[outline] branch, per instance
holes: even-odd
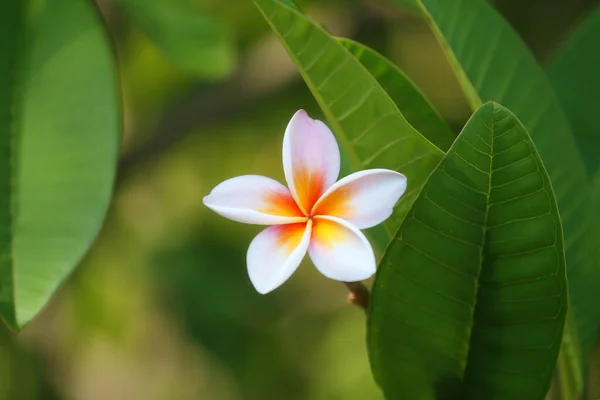
[[[361,282],[343,282],[350,291],[347,298],[349,303],[356,305],[362,308],[365,312],[368,312],[369,305],[370,295],[368,288]]]

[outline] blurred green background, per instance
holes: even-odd
[[[103,229],[85,260],[42,313],[17,337],[0,327],[0,399],[160,400],[165,399],[378,399],[382,398],[370,375],[364,340],[364,315],[360,309],[347,305],[345,286],[322,277],[308,262],[281,288],[266,297],[255,293],[245,271],[245,251],[260,227],[243,225],[223,219],[204,207],[201,200],[218,182],[242,174],[263,174],[283,181],[280,144],[286,124],[296,109],[305,108],[315,117],[320,113],[289,58],[249,0],[96,0],[116,50],[123,91],[124,134],[114,200]],[[350,37],[371,46],[395,61],[422,89],[458,132],[470,113],[438,44],[420,18],[385,1],[316,0],[298,2],[307,13],[337,36]],[[587,0],[496,0],[495,5],[516,28],[543,63],[581,17],[599,1]]]

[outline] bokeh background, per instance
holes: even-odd
[[[230,222],[208,211],[201,200],[218,182],[242,174],[263,174],[283,181],[280,144],[287,121],[299,107],[317,117],[319,110],[291,61],[250,0],[96,0],[117,54],[123,94],[124,132],[121,157],[112,206],[104,226],[88,256],[44,310],[21,334],[14,336],[0,325],[0,399],[154,400],[329,399],[382,399],[370,373],[365,346],[365,317],[361,310],[347,304],[345,286],[320,276],[308,262],[282,288],[264,297],[254,292],[244,268],[247,245],[262,228]],[[298,2],[304,11],[337,36],[350,37],[369,45],[391,58],[414,80],[457,131],[469,116],[467,104],[432,34],[419,17],[386,0],[315,0]],[[599,1],[589,0],[496,0],[495,5],[522,36],[543,63],[581,17]]]

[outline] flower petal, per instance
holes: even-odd
[[[255,175],[246,175],[229,179],[217,185],[203,201],[205,205],[220,215],[232,220],[245,223],[267,225],[285,224],[305,221],[306,219],[296,204],[288,189],[280,183],[267,177]]]
[[[376,261],[372,247],[364,235],[356,228],[349,223],[339,218],[324,216],[314,217],[311,241],[308,251],[311,259],[319,271],[329,278],[346,282],[360,281],[370,277],[376,272]]]
[[[285,225],[278,225],[267,228],[257,235],[250,244],[247,255],[247,266],[250,279],[257,291],[261,294],[265,294],[275,289],[285,282],[297,268],[306,254],[310,242],[312,221],[308,219],[307,223],[300,223]]]
[[[337,179],[340,169],[340,155],[337,143],[330,129],[321,121],[311,119],[304,110],[299,110],[291,119],[286,129],[283,142],[283,163],[286,180],[293,196],[296,200],[301,210],[307,213],[319,198]]]
[[[317,202],[312,211],[312,215],[328,215],[344,219],[360,229],[372,227],[382,222],[392,214],[394,205],[406,190],[407,181],[405,176],[397,172],[384,169],[371,169],[352,174],[342,179],[329,188]]]

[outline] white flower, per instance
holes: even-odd
[[[300,110],[291,119],[286,129],[283,142],[283,163],[285,176],[289,189],[273,179],[256,175],[239,176],[225,181],[215,187],[209,195],[204,198],[204,204],[217,213],[232,220],[250,224],[273,225],[259,233],[250,244],[247,255],[247,266],[250,279],[258,292],[264,294],[274,290],[286,281],[298,267],[307,252],[318,270],[331,279],[348,282],[364,280],[372,276],[377,268],[373,248],[360,230],[380,224],[391,215],[395,204],[406,189],[406,177],[398,172],[384,169],[373,169],[354,173],[336,182],[340,168],[340,155],[338,146],[332,133],[326,125],[320,121],[311,119],[304,110]]]

